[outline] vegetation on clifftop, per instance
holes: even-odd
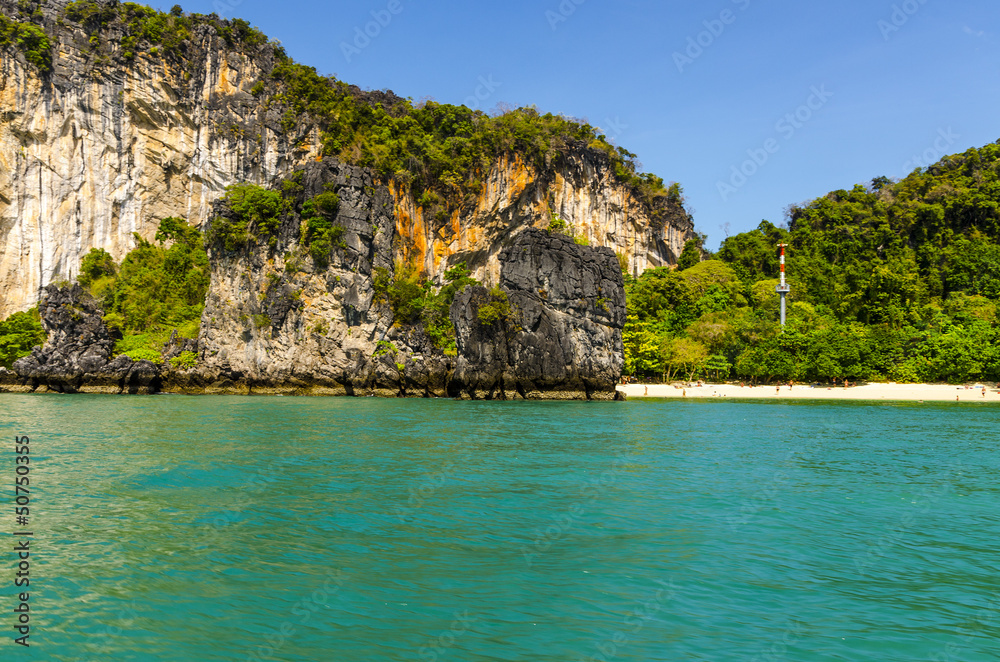
[[[481,193],[482,181],[499,157],[515,153],[527,164],[543,171],[572,154],[590,153],[591,158],[605,160],[616,177],[648,204],[653,222],[658,226],[687,216],[679,186],[666,186],[659,176],[639,172],[635,154],[613,145],[599,129],[585,122],[558,115],[539,113],[535,108],[501,109],[491,114],[461,106],[427,102],[415,104],[388,91],[367,92],[291,60],[281,47],[243,19],[224,20],[216,15],[186,14],[178,4],[167,14],[136,3],[110,3],[93,0],[75,0],[67,5],[59,20],[78,24],[89,36],[90,48],[99,64],[118,58],[131,60],[140,54],[182,60],[192,53],[194,34],[213,30],[230,47],[256,58],[264,66],[273,61],[273,70],[246,90],[283,115],[282,128],[292,141],[302,140],[313,125],[321,128],[323,153],[349,163],[374,169],[385,183],[392,180],[411,187],[421,206],[432,214],[447,214]]]
[[[881,176],[868,185],[835,191],[800,207],[791,207],[787,229],[763,221],[756,230],[727,238],[712,259],[698,263],[699,246],[692,246],[679,270],[656,269],[628,282],[629,319],[625,332],[627,373],[639,376],[715,376],[760,381],[787,380],[889,380],[898,382],[1000,380],[1000,143],[948,157],[895,183]],[[778,326],[778,243],[789,244],[787,270],[791,287],[787,328],[782,334]]]
[[[39,3],[22,0],[18,5],[18,16],[12,18],[0,14],[0,48],[15,46],[24,56],[27,61],[39,69],[43,74],[52,71],[52,40],[40,24],[43,16],[39,8]]]
[[[242,19],[224,20],[215,15],[185,14],[179,5],[175,5],[169,13],[161,12],[146,6],[130,2],[120,3],[99,2],[95,0],[75,0],[67,4],[62,17],[80,25],[89,36],[91,49],[95,51],[110,48],[130,60],[142,51],[154,56],[164,56],[183,57],[195,28],[200,25],[211,26],[232,47],[242,46],[252,48],[265,44],[268,40],[260,31]],[[111,29],[122,32],[122,36],[113,43],[106,43],[105,33]]]
[[[423,208],[445,213],[481,193],[482,179],[503,154],[518,154],[525,163],[541,170],[575,152],[586,150],[597,157],[606,159],[620,181],[632,186],[638,196],[649,204],[655,219],[664,224],[671,214],[684,213],[680,187],[665,187],[662,178],[637,172],[636,155],[612,145],[599,129],[583,122],[550,113],[542,114],[532,107],[513,109],[491,115],[464,107],[426,101],[416,105],[389,92],[367,93],[334,78],[319,75],[314,68],[296,63],[281,54],[267,84],[254,89],[257,94],[269,93],[269,104],[285,109],[283,124],[286,131],[292,131],[305,115],[317,119],[322,129],[323,153],[346,162],[374,169],[384,181],[394,180],[409,185]]]

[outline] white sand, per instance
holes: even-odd
[[[850,388],[801,385],[796,384],[790,390],[787,384],[776,390],[775,386],[742,387],[730,384],[706,384],[701,387],[679,388],[669,385],[645,385],[641,384],[619,385],[618,389],[631,398],[694,398],[698,399],[721,398],[785,400],[795,399],[810,400],[828,399],[833,400],[901,401],[978,402],[1000,403],[1000,391],[990,386],[984,398],[981,388],[947,385],[911,384],[891,384],[867,384]]]

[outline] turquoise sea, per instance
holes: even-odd
[[[15,532],[15,435],[30,436],[30,649],[15,645],[15,537],[0,553],[0,660],[24,660],[547,661],[884,661],[1000,660],[1000,409],[976,405],[794,404],[725,402],[505,403],[408,400],[199,397],[0,396],[0,431],[6,441],[0,464],[0,533]]]

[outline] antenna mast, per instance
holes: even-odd
[[[776,287],[776,291],[780,296],[780,321],[782,333],[786,324],[786,298],[790,290],[790,286],[786,283],[785,262],[785,249],[789,246],[786,244],[777,244],[781,250],[780,261],[780,285]]]

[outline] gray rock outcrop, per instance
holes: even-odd
[[[386,397],[456,397],[474,399],[613,399],[623,366],[622,332],[626,314],[621,266],[613,250],[580,245],[564,234],[528,228],[511,232],[499,252],[499,284],[491,288],[471,285],[457,293],[449,310],[458,352],[447,353],[433,342],[421,322],[395,319],[386,288],[396,270],[409,268],[393,261],[395,233],[392,196],[364,169],[328,160],[307,165],[294,179],[298,196],[286,199],[284,213],[273,233],[230,247],[218,236],[208,242],[211,279],[198,341],[172,336],[162,351],[163,365],[112,356],[115,339],[104,322],[101,307],[78,285],[46,288],[39,310],[49,342],[15,363],[12,373],[0,374],[0,390],[43,390],[98,393],[148,393],[152,392],[329,395],[376,395]],[[313,255],[304,236],[306,224],[296,210],[323,192],[336,190],[339,201],[332,224],[341,230],[328,255]],[[221,229],[236,218],[222,203],[215,208]],[[170,358],[198,355],[197,367],[171,366]]]
[[[4,390],[25,391],[51,391],[67,393],[150,393],[158,390],[160,368],[149,361],[134,361],[125,355],[111,359],[114,342],[97,302],[78,285],[62,287],[51,285],[45,289],[39,308],[43,326],[48,334],[48,340],[44,347],[33,349],[31,355],[14,362],[12,373],[0,382]]]
[[[457,297],[451,311],[458,339],[459,355],[450,388],[477,397],[572,399],[612,399],[623,368],[622,331],[626,315],[622,275],[616,255],[608,248],[596,249],[580,246],[564,235],[528,229],[500,254],[501,277],[499,290],[491,292],[484,288],[468,288]],[[492,315],[482,316],[483,306],[493,306]]]

